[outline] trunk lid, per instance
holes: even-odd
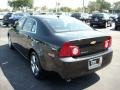
[[[104,34],[98,31],[82,31],[80,32],[79,32],[75,33],[77,32],[73,33],[75,32],[63,33],[62,35],[62,33],[58,35],[60,37],[66,41],[64,42],[69,42],[73,44],[74,45],[79,46],[81,52],[81,56],[83,56],[97,53],[107,50],[105,49],[104,48],[104,41],[110,38],[108,37],[110,36],[107,36]]]

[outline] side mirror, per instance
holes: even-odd
[[[16,28],[16,25],[12,25],[13,28]]]

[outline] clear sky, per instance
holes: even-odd
[[[59,1],[61,4],[61,6],[67,6],[72,8],[81,7],[82,7],[82,2],[83,0],[34,0],[34,6],[37,7],[44,6],[45,5],[50,8],[54,8],[56,4],[56,1]],[[7,8],[8,6],[7,2],[9,1],[7,0],[0,0],[0,8]],[[105,0],[111,3],[118,1],[120,0]],[[87,5],[89,1],[96,1],[94,0],[84,0],[85,1],[85,5]]]

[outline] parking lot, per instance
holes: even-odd
[[[112,28],[114,27],[102,28],[101,29],[97,28],[97,30],[98,30],[111,35],[113,39],[112,47],[114,52],[113,58],[111,64],[105,68],[91,75],[85,76],[72,80],[72,82],[68,83],[67,83],[63,80],[57,75],[53,73],[50,73],[48,78],[45,80],[36,80],[33,76],[30,70],[29,66],[29,62],[22,57],[18,52],[14,50],[10,50],[8,47],[7,40],[7,34],[8,28],[3,26],[0,26],[0,81],[0,90],[80,90],[84,89],[89,90],[119,90],[120,88],[120,53],[120,31],[116,31]]]

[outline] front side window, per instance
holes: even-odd
[[[57,17],[56,15],[56,18],[44,18],[43,20],[47,22],[53,29],[55,32],[66,32],[79,31],[93,30],[93,29],[84,23],[79,20],[76,19],[71,17],[63,17],[65,16],[61,17],[63,16]]]
[[[16,29],[18,30],[22,30],[23,25],[26,19],[27,18],[23,18],[19,20],[16,24]]]

